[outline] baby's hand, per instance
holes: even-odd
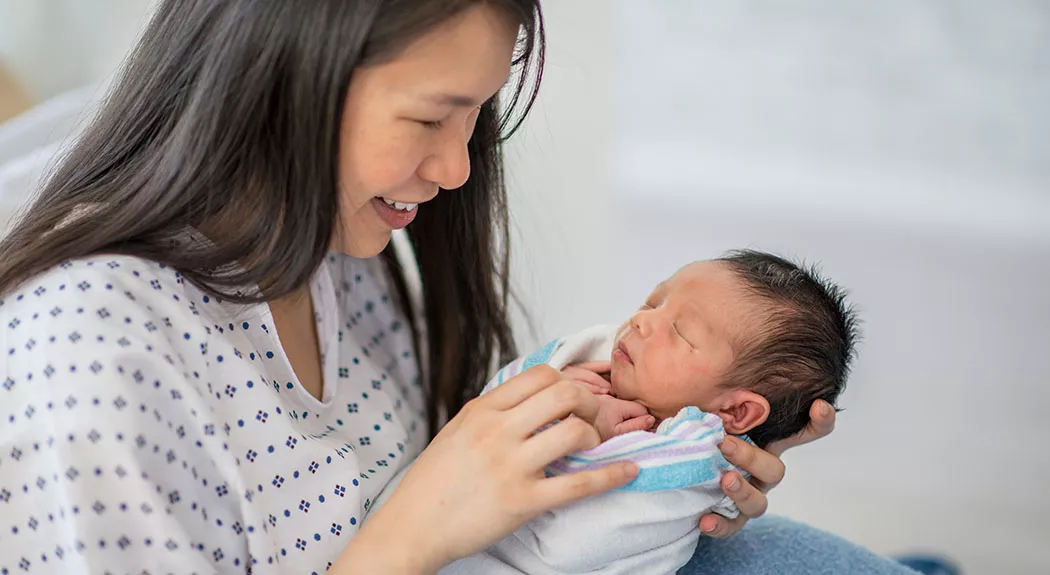
[[[603,442],[615,436],[634,431],[649,430],[655,423],[655,417],[649,414],[645,407],[635,402],[618,399],[610,395],[599,395],[597,398],[599,402],[599,410],[595,420],[595,426]]]
[[[595,422],[595,426],[603,441],[631,431],[646,430],[655,425],[655,419],[644,407],[637,403],[618,399],[611,395],[611,384],[596,371],[583,366],[569,366],[560,370],[564,376],[582,385],[598,397],[599,403],[599,411]],[[595,363],[587,366],[599,365]]]
[[[611,393],[611,384],[597,373],[588,369],[575,366],[567,366],[561,370],[563,376],[579,383],[585,387],[595,395],[606,395]]]

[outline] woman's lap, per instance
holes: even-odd
[[[818,574],[897,575],[914,574],[914,572],[893,561],[824,531],[780,517],[767,516],[749,522],[740,533],[727,539],[719,540],[702,537],[691,561],[679,571],[677,575],[785,575]]]

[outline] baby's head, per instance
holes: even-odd
[[[805,269],[774,255],[752,251],[737,251],[719,259],[690,264],[656,287],[642,307],[619,330],[612,358],[612,389],[618,398],[640,402],[659,420],[674,416],[682,407],[692,405],[721,417],[728,433],[747,433],[759,446],[798,433],[808,422],[811,402],[820,398],[834,406],[845,385],[858,336],[856,313],[845,303],[844,292],[811,269]]]

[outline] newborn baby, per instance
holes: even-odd
[[[602,396],[596,427],[604,440],[633,430],[648,430],[691,405],[720,418],[727,433],[745,434],[760,447],[802,431],[808,422],[809,407],[816,398],[834,404],[845,385],[857,337],[857,319],[838,286],[780,257],[756,251],[738,251],[716,260],[692,263],[655,288],[638,311],[613,332],[599,327],[549,344],[551,360],[544,361],[528,356],[506,366],[487,387],[486,391],[533,364],[574,356],[577,360],[560,367],[563,374]],[[605,344],[611,352],[587,356]]]
[[[855,313],[845,304],[843,291],[814,273],[773,255],[741,250],[720,259],[690,264],[656,287],[639,310],[622,326],[599,326],[559,340],[504,367],[486,387],[484,393],[534,365],[546,362],[599,395],[600,410],[595,424],[604,442],[596,448],[572,454],[547,466],[547,475],[559,475],[627,459],[639,464],[639,476],[625,487],[543,514],[486,551],[446,566],[441,574],[516,573],[541,574],[585,573],[672,574],[689,561],[699,537],[699,518],[710,510],[734,518],[738,512],[733,502],[720,491],[719,476],[732,467],[717,449],[727,431],[763,446],[801,431],[808,422],[808,407],[818,398],[834,405],[845,385],[857,336]]]

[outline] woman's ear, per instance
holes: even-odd
[[[765,422],[769,415],[770,409],[768,401],[762,396],[754,392],[745,390],[733,390],[725,395],[722,402],[722,407],[715,413],[722,419],[725,430],[729,433],[737,435],[742,434]]]

